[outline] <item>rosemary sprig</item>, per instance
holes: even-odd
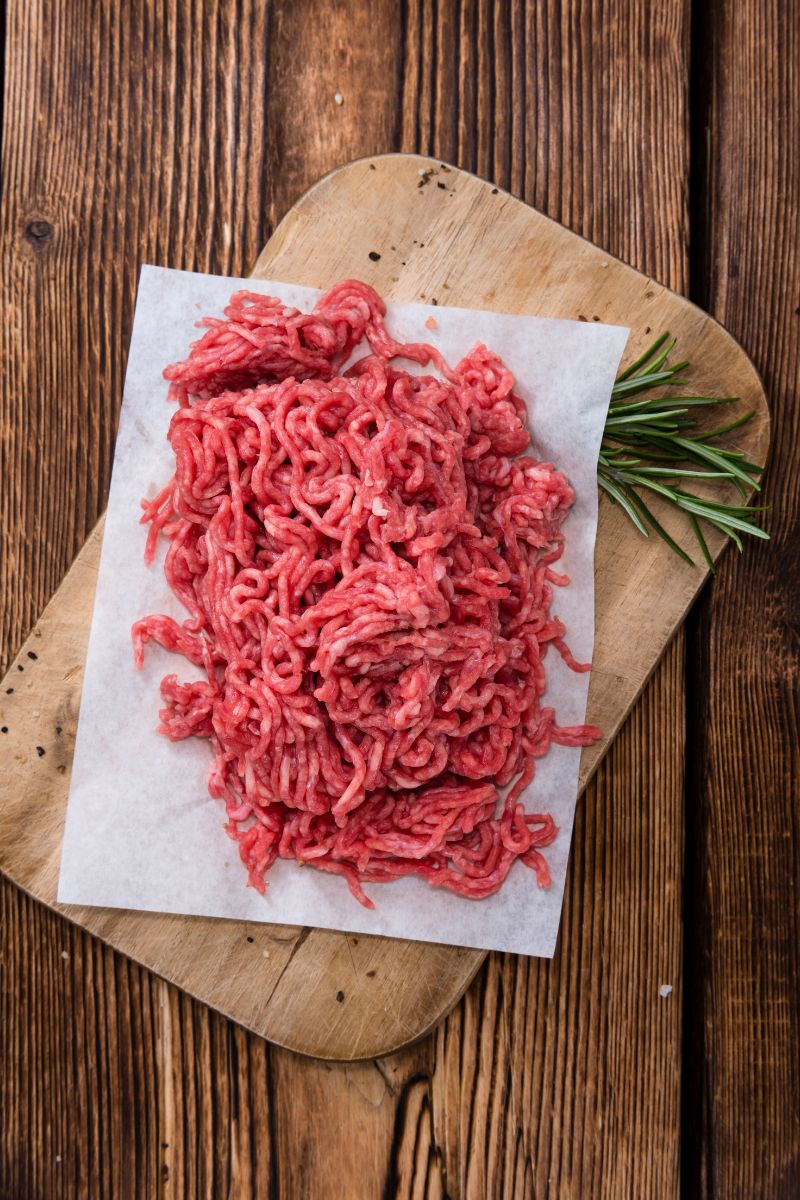
[[[741,533],[768,540],[769,535],[756,524],[756,514],[764,508],[720,503],[683,488],[684,480],[723,480],[733,484],[745,502],[751,490],[759,491],[762,468],[746,460],[742,452],[715,444],[718,438],[746,424],[754,415],[752,411],[710,430],[698,430],[694,412],[732,403],[737,397],[712,397],[678,393],[687,382],[679,376],[689,367],[689,361],[667,362],[676,342],[664,332],[643,355],[619,375],[614,385],[599,458],[598,483],[614,502],[620,505],[640,532],[649,537],[652,530],[691,566],[693,561],[660,524],[643,497],[642,492],[656,494],[686,514],[702,554],[712,574],[715,568],[700,522],[722,530],[742,549]]]

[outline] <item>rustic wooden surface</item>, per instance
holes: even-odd
[[[285,208],[324,170],[356,155],[397,148],[435,153],[487,176],[666,283],[706,300],[752,353],[773,397],[777,436],[768,489],[776,544],[731,558],[691,623],[688,656],[677,638],[587,795],[579,816],[559,954],[551,965],[494,955],[449,1021],[422,1045],[377,1063],[333,1068],[272,1049],[78,932],[3,882],[0,886],[0,1193],[4,1196],[545,1196],[675,1195],[681,1170],[687,1195],[795,1196],[800,1188],[798,1055],[796,622],[798,201],[796,104],[798,5],[677,3],[388,3],[101,4],[12,0],[7,8],[2,235],[1,629],[6,663],[21,644],[104,504],[138,262],[244,272]]]
[[[631,328],[624,361],[633,362],[653,340],[645,329],[668,329],[697,361],[691,387],[700,394],[716,390],[741,398],[730,416],[753,412],[736,443],[750,462],[764,463],[770,430],[766,400],[754,367],[725,330],[702,310],[486,181],[423,155],[373,155],[337,168],[312,186],[284,215],[254,267],[254,276],[324,286],[354,274],[373,284],[381,294],[405,301],[440,296],[454,306],[490,305],[502,311],[575,319],[586,314]],[[330,1060],[350,1061],[388,1054],[420,1038],[460,999],[486,955],[482,951],[290,926],[195,918],[67,905],[64,914],[127,955],[254,1031],[287,1048]],[[0,780],[0,870],[34,897],[54,905],[68,791],[101,541],[100,522],[0,684],[0,719],[9,766]],[[709,573],[704,561],[688,568],[660,538],[643,539],[618,506],[601,497],[596,549],[595,638],[587,717],[604,735],[581,755],[580,788],[596,769]],[[695,550],[691,526],[669,510],[658,514],[688,552]],[[711,553],[718,557],[726,539],[719,532],[707,539]],[[469,274],[453,266],[469,259]]]

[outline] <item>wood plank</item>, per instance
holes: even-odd
[[[699,1195],[787,1198],[800,1195],[800,955],[797,881],[800,862],[800,823],[797,607],[799,569],[800,436],[800,307],[800,120],[797,97],[800,56],[800,5],[795,1],[772,7],[748,0],[736,5],[712,4],[703,30],[710,71],[698,121],[708,128],[708,160],[700,162],[707,190],[700,216],[710,286],[701,299],[750,351],[765,380],[775,416],[775,439],[764,492],[772,543],[748,547],[745,557],[727,556],[692,628],[694,750],[697,759],[687,803],[694,814],[690,920],[697,922],[690,960],[700,981],[691,998],[698,1015],[698,1035],[686,1058],[693,1068],[686,1087],[696,1119],[687,1152]]]

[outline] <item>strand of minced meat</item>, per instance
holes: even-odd
[[[169,540],[165,576],[190,615],[181,625],[163,614],[144,618],[132,628],[137,664],[151,639],[206,669],[202,682],[162,681],[161,732],[173,739],[208,737],[214,752],[208,789],[227,804],[228,832],[236,839],[252,885],[264,891],[264,875],[279,856],[344,876],[359,901],[372,906],[361,885],[412,874],[471,898],[497,892],[517,858],[533,869],[541,886],[550,882],[542,850],[558,833],[550,816],[525,812],[519,798],[551,742],[585,746],[599,734],[591,727],[559,728],[552,708],[543,707],[546,651],[551,644],[579,671],[563,641],[564,627],[550,611],[553,586],[568,582],[552,570],[564,547],[561,527],[574,498],[567,480],[550,464],[533,459],[512,375],[497,356],[479,344],[454,370],[428,345],[399,345],[386,332],[382,299],[366,284],[347,280],[331,289],[308,315],[248,291],[234,294],[222,320],[210,319],[186,361],[164,371],[177,407],[168,432],[176,463],[174,477],[153,501],[143,502],[149,562],[159,535]],[[434,365],[439,375],[411,375],[393,362],[399,356]],[[366,336],[370,351],[342,374],[343,365]]]

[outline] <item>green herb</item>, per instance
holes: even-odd
[[[688,361],[667,364],[676,341],[664,332],[640,358],[619,375],[614,385],[599,458],[598,483],[614,502],[620,505],[640,532],[647,536],[654,530],[683,560],[693,566],[693,560],[670,536],[653,514],[642,494],[654,493],[686,514],[704,558],[713,573],[714,567],[700,521],[724,531],[742,549],[741,533],[768,540],[769,535],[756,524],[756,514],[764,508],[720,503],[686,490],[685,480],[722,480],[734,484],[744,502],[752,489],[758,491],[761,467],[747,461],[741,452],[716,445],[717,439],[749,422],[754,411],[709,430],[697,431],[696,413],[735,402],[736,397],[716,397],[674,394],[663,389],[682,389],[687,381],[679,377],[689,366]]]

